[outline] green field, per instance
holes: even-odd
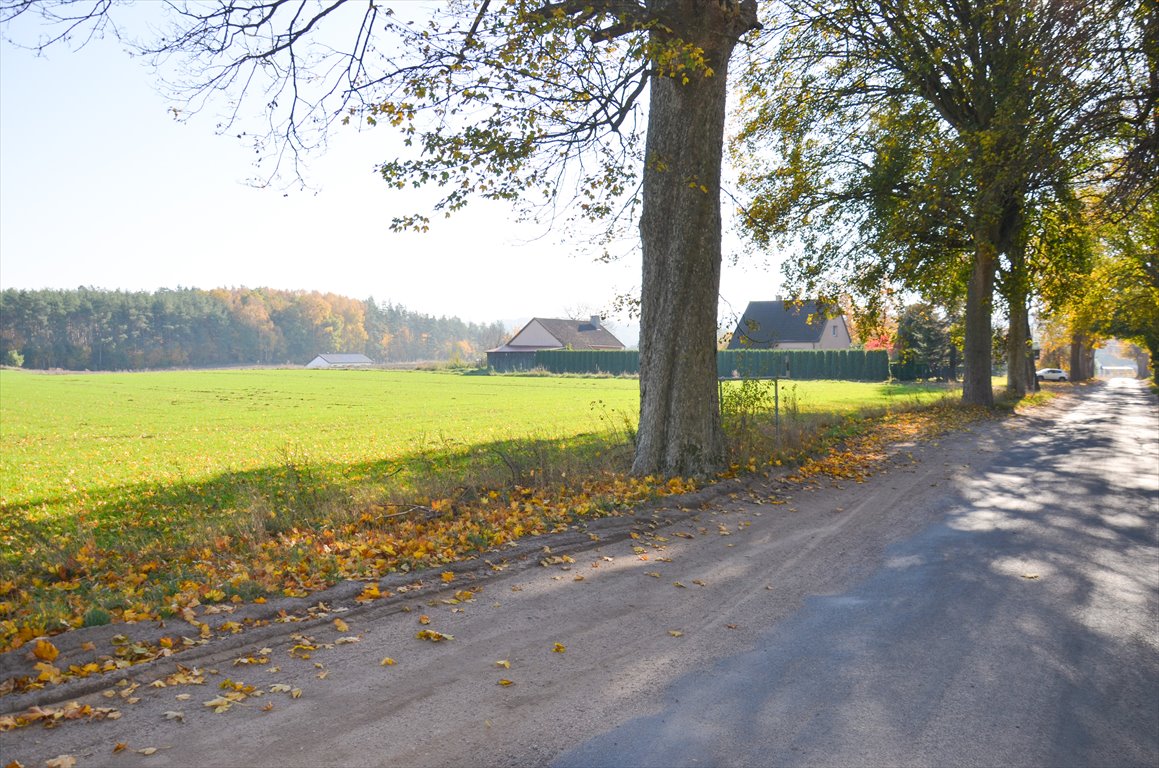
[[[633,379],[496,376],[471,376],[442,372],[260,370],[46,375],[0,370],[0,508],[11,510],[48,505],[55,513],[65,512],[68,500],[127,488],[195,482],[294,462],[352,466],[422,453],[463,450],[483,444],[531,438],[556,439],[606,431],[636,422],[639,384]],[[782,382],[783,402],[795,402],[801,412],[849,412],[861,408],[924,401],[940,397],[945,391],[911,386],[822,381]]]
[[[309,463],[354,465],[432,450],[445,450],[516,438],[572,436],[606,429],[606,416],[625,414],[635,419],[639,386],[634,380],[470,376],[431,372],[261,370],[65,375],[38,375],[5,370],[0,373],[0,435],[4,448],[0,463],[0,504],[7,507],[56,502],[79,493],[105,491],[125,486],[180,483],[279,465],[291,458]]]
[[[294,594],[345,578],[372,578],[381,571],[440,563],[589,514],[599,514],[665,489],[665,483],[626,478],[638,405],[638,383],[635,379],[472,375],[446,372],[259,370],[56,375],[0,369],[0,647],[60,626],[165,614],[173,600],[249,599],[284,588]],[[803,381],[782,384],[782,408],[791,415],[910,405],[942,398],[946,389],[864,383]],[[438,512],[439,520],[393,514],[414,505]]]

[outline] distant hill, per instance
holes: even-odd
[[[240,288],[159,290],[151,293],[82,288],[75,290],[6,290],[0,293],[0,364],[17,362],[34,369],[108,370],[249,365],[303,364],[322,352],[362,353],[379,363],[430,360],[476,360],[488,348],[502,343],[506,333],[502,323],[480,324],[465,322],[456,317],[436,317],[413,312],[400,305],[376,303],[373,298],[358,300],[329,293]]]

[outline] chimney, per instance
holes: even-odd
[[[590,324],[596,329],[601,329],[601,317],[598,315],[590,315]]]

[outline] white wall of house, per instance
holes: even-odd
[[[841,317],[827,319],[820,341],[815,348],[822,349],[847,349],[851,347],[851,338],[846,324]]]
[[[537,321],[533,320],[507,343],[511,346],[552,347],[560,347],[560,342]]]

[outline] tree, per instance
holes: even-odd
[[[905,365],[915,364],[923,366],[928,378],[953,381],[956,377],[956,350],[952,345],[949,319],[936,307],[927,303],[911,305],[905,308],[898,320],[897,343],[899,362]]]
[[[196,110],[217,92],[225,91],[234,106],[249,97],[264,107],[270,130],[255,139],[279,170],[288,162],[296,172],[300,154],[316,145],[337,120],[368,125],[388,123],[403,131],[416,155],[386,161],[378,168],[386,181],[398,187],[436,185],[445,191],[435,210],[454,212],[474,196],[546,205],[550,213],[558,203],[575,198],[579,216],[597,220],[634,215],[639,184],[639,230],[642,251],[640,417],[634,472],[693,474],[715,469],[723,455],[713,357],[721,254],[720,180],[729,58],[740,37],[758,27],[756,0],[458,0],[434,8],[429,18],[407,22],[376,3],[263,0],[170,3],[170,30],[160,39],[137,45],[163,65],[175,55],[184,63],[177,94]],[[107,2],[0,0],[0,20],[37,12],[56,26],[44,46],[107,28],[118,8]],[[424,213],[397,216],[395,227],[424,229],[430,224]],[[648,99],[647,134],[636,122],[644,93]],[[223,120],[224,130],[235,130],[237,106]]]
[[[948,0],[787,0],[785,13],[769,27],[770,52],[755,62],[748,79],[745,149],[773,151],[772,173],[750,173],[742,180],[755,194],[748,221],[754,231],[790,238],[803,229],[807,234],[800,282],[818,282],[827,271],[853,258],[861,273],[924,293],[965,294],[964,402],[991,405],[991,325],[996,279],[1003,264],[1018,259],[1028,196],[1035,190],[1086,170],[1080,158],[1099,158],[1091,148],[1106,140],[1106,127],[1101,120],[1121,93],[1123,71],[1113,30],[1128,6],[1125,0],[1078,5],[1060,0],[1002,0],[955,2]],[[1016,267],[1008,272],[1006,297],[1016,318],[1024,312],[1026,283]]]

